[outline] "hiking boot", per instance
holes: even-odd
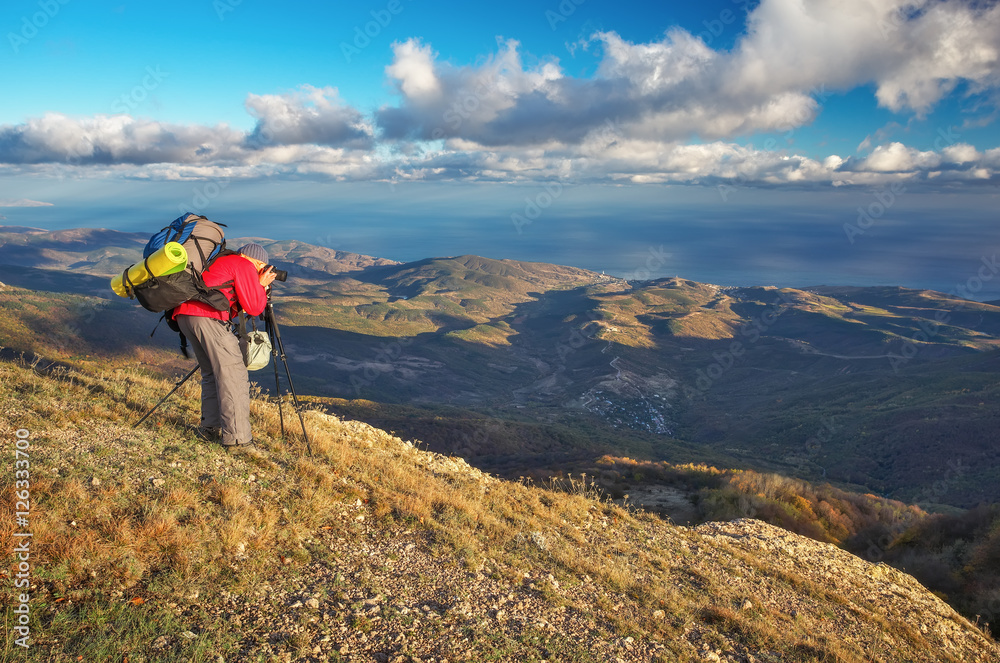
[[[236,450],[241,449],[257,448],[255,443],[252,439],[246,442],[231,444],[222,444],[223,448],[228,452],[231,453]]]
[[[200,426],[193,429],[193,433],[195,437],[203,441],[210,442],[219,442],[221,439],[221,430],[217,428]]]

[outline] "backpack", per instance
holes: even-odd
[[[202,216],[186,213],[152,236],[144,248],[143,259],[147,261],[150,256],[169,242],[176,242],[184,246],[188,256],[188,265],[184,270],[163,276],[154,276],[137,285],[128,280],[127,269],[123,274],[123,282],[130,296],[136,299],[143,307],[152,312],[164,312],[169,325],[172,320],[172,309],[184,302],[192,300],[200,301],[220,311],[230,310],[230,302],[220,290],[230,286],[232,282],[210,287],[204,283],[202,273],[219,256],[234,253],[225,248],[224,234],[219,225]]]
[[[150,238],[143,251],[144,261],[168,242],[179,242],[187,252],[188,263],[184,270],[161,276],[153,276],[140,284],[133,284],[128,278],[128,269],[123,272],[122,281],[130,298],[136,299],[143,307],[152,312],[163,313],[150,335],[152,337],[161,322],[165,320],[170,329],[180,334],[181,350],[184,356],[189,358],[186,339],[173,317],[173,309],[186,301],[197,300],[219,311],[231,310],[231,303],[221,290],[233,285],[233,280],[214,286],[206,286],[202,274],[218,257],[237,253],[226,248],[222,228],[226,225],[211,222],[206,217],[186,212]]]

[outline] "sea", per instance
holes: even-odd
[[[570,265],[637,281],[675,276],[725,286],[805,287],[822,285],[895,286],[942,291],[981,301],[1000,299],[1000,223],[1000,196],[994,190],[916,191],[859,188],[848,191],[772,190],[726,187],[673,187],[552,182],[518,184],[433,182],[429,183],[230,182],[219,180],[180,182],[47,182],[43,188],[34,179],[15,191],[0,191],[0,201],[26,197],[45,206],[0,207],[0,224],[32,226],[51,230],[84,227],[151,233],[188,210],[227,224],[229,236],[293,239],[331,248],[406,262],[428,258],[472,254],[484,257]]]

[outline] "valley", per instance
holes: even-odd
[[[737,288],[669,278],[637,283],[570,267],[463,256],[401,264],[296,242],[259,240],[291,277],[275,287],[275,307],[298,392],[329,401],[332,409],[363,401],[368,420],[423,439],[445,454],[462,449],[470,462],[515,476],[539,469],[539,452],[560,459],[608,453],[675,462],[712,462],[837,483],[934,508],[1000,501],[997,380],[1000,307],[934,292],[892,287]],[[96,355],[141,360],[163,372],[177,371],[184,363],[169,351],[173,336],[164,329],[148,339],[156,317],[111,294],[104,281],[112,270],[137,255],[137,236],[109,231],[21,231],[0,232],[0,282],[50,293],[62,304],[43,303],[44,295],[6,296],[6,311],[24,310],[5,323],[38,326],[54,339],[75,331]],[[468,443],[442,431],[428,436],[425,420],[497,422],[505,428],[536,427],[537,450],[519,434],[519,442]],[[272,375],[253,375],[264,391],[274,388]],[[949,462],[963,467],[961,476],[942,478]],[[114,320],[112,336],[101,327]]]
[[[468,256],[435,258],[404,264],[298,243],[259,239],[290,278],[274,288],[274,303],[296,388],[308,404],[343,418],[360,420],[506,479],[562,485],[576,476],[611,498],[685,522],[754,516],[864,554],[871,539],[926,541],[925,511],[960,520],[974,506],[1000,503],[1000,379],[1000,307],[939,293],[894,287],[740,288],[673,278],[633,282],[570,267]],[[0,344],[4,358],[26,356],[99,371],[131,367],[161,378],[183,375],[191,366],[176,350],[176,336],[164,328],[149,337],[158,317],[111,293],[106,284],[112,269],[138,257],[137,236],[109,231],[6,231],[0,232]],[[1000,581],[981,569],[981,558],[934,547],[904,553],[886,543],[878,552],[925,570],[923,580],[961,597],[957,604],[974,611]],[[967,529],[966,551],[989,549],[988,528]],[[262,393],[274,393],[274,374],[268,369],[250,376]],[[844,491],[825,497],[809,485]]]

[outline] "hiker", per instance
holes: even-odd
[[[232,332],[231,321],[240,310],[251,316],[257,316],[264,312],[269,287],[276,277],[274,267],[268,265],[267,251],[257,243],[250,243],[241,247],[238,252],[219,256],[202,274],[205,284],[210,287],[233,283],[219,289],[230,302],[230,309],[222,312],[200,301],[187,301],[174,308],[173,316],[181,331],[191,344],[202,373],[202,414],[197,436],[209,441],[219,441],[224,447],[235,448],[253,444],[249,415],[249,378],[239,340]]]

